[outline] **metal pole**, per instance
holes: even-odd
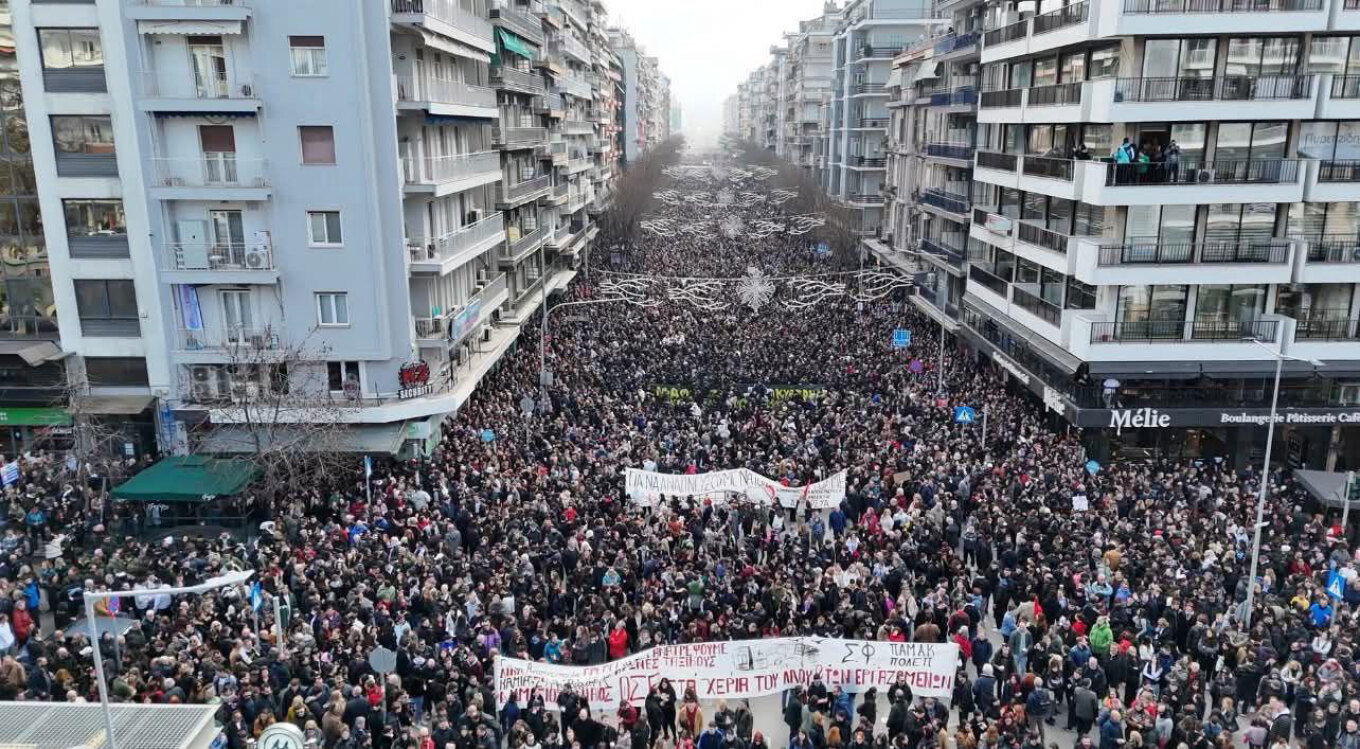
[[[1283,357],[1277,355],[1277,363],[1264,458],[1257,503],[1253,543],[1244,620],[1244,629],[1250,632],[1253,605],[1260,550],[1264,512],[1269,480],[1269,467],[1273,445],[1273,438],[1282,371]]]
[[[539,380],[539,408],[541,413],[545,406],[546,386],[545,382],[546,364],[546,334],[548,311],[548,305],[547,278],[544,264],[545,260],[545,251],[541,247],[538,254],[542,304],[540,331],[540,357]]]
[[[945,337],[945,330],[942,324],[940,326],[939,360],[938,365],[938,391],[943,394],[944,390],[943,379],[944,375],[944,359]]]
[[[275,620],[275,625],[277,641],[277,645],[280,655],[286,655],[286,638],[282,619],[280,599],[278,595],[272,596],[272,598]]]
[[[91,644],[99,695],[103,714],[106,732],[106,749],[116,749],[114,726],[107,687],[99,644],[99,629],[94,610],[94,597],[87,594],[84,598],[84,603],[86,618],[91,634]]]
[[[982,440],[985,446],[987,432],[987,422],[988,418],[989,410],[984,410],[983,416],[982,431]]]
[[[1349,539],[1348,520],[1352,494],[1352,487],[1355,475],[1353,470],[1347,472],[1347,479],[1345,491],[1342,520],[1342,539]]]

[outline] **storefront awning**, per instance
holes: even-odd
[[[1294,471],[1294,478],[1319,502],[1329,507],[1345,507],[1344,499],[1347,481],[1347,473],[1339,472],[1299,469]],[[1356,502],[1351,506],[1356,509],[1360,509],[1360,502]]]
[[[1201,376],[1201,367],[1199,361],[1160,361],[1138,362],[1089,362],[1089,374],[1093,377],[1103,378],[1107,377],[1141,379],[1170,380],[1187,380],[1196,379]]]
[[[497,33],[501,43],[505,50],[529,60],[534,59],[534,53],[532,47],[526,42],[516,35],[501,28],[497,28]]]
[[[201,20],[165,20],[163,21],[138,21],[138,29],[140,33],[154,35],[210,36],[221,35],[240,35],[243,31],[243,22],[231,20],[223,21]]]
[[[80,404],[80,409],[87,413],[97,415],[134,415],[142,413],[153,402],[153,397],[149,395],[132,395],[128,396],[90,396],[83,399]]]
[[[885,88],[900,88],[902,83],[902,68],[898,67],[894,67],[885,85]]]
[[[1009,335],[1024,342],[1056,368],[1070,374],[1074,373],[1081,364],[1081,360],[1037,333],[1014,321],[1008,315],[977,299],[965,298],[965,304],[974,308],[975,311],[987,317],[1006,330]]]
[[[239,460],[225,460],[199,455],[167,457],[114,489],[112,495],[118,501],[200,502],[216,497],[234,496],[244,490],[257,475],[257,469],[248,462]]]
[[[486,52],[461,42],[428,32],[422,32],[426,46],[454,55],[484,63],[491,63],[490,55]]]
[[[331,452],[362,455],[396,455],[400,450],[405,437],[405,421],[385,424],[338,425],[332,429],[280,426],[253,431],[247,426],[218,425],[198,442],[199,452],[216,455],[248,455],[256,452],[256,436],[261,441],[261,449],[272,451],[287,449],[309,452]]]
[[[18,356],[24,360],[27,365],[36,367],[46,362],[59,360],[68,355],[55,343],[48,341],[0,341],[0,355],[13,355]]]
[[[1264,378],[1273,378],[1276,370],[1276,360],[1208,361],[1200,363],[1204,374],[1215,379]],[[1281,370],[1282,376],[1298,376],[1315,372],[1325,374],[1326,370],[1315,367],[1307,362],[1285,360]]]
[[[939,78],[940,63],[926,62],[922,63],[912,81],[913,85],[920,83],[924,81]]]

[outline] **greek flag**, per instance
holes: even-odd
[[[257,612],[263,607],[263,597],[260,583],[257,581],[252,584],[250,592],[250,604],[253,611]]]

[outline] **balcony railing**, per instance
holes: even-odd
[[[889,118],[885,117],[864,117],[859,120],[859,127],[867,129],[872,128],[886,128],[889,124]]]
[[[217,152],[205,154],[197,158],[153,158],[152,163],[157,187],[217,187],[236,188],[241,187],[260,188],[269,186],[266,159],[238,159],[234,153]]]
[[[1224,264],[1285,264],[1289,257],[1289,241],[1281,239],[1255,240],[1248,239],[1240,242],[1171,242],[1165,243],[1153,241],[1141,242],[1136,241],[1118,245],[1104,246],[1100,248],[1098,261],[1101,266],[1135,265]]]
[[[1028,34],[1028,19],[1024,19],[997,28],[985,31],[983,37],[985,46],[992,46],[1023,38]]]
[[[1069,236],[1032,223],[1022,221],[1016,224],[1016,237],[1018,241],[1041,247],[1056,253],[1066,255],[1070,238]]]
[[[885,202],[884,196],[880,194],[868,194],[858,193],[847,195],[847,201],[854,203],[863,203],[881,205]]]
[[[880,168],[886,166],[886,157],[869,157],[854,155],[847,157],[847,164],[851,166],[870,168]]]
[[[1281,12],[1317,11],[1323,9],[1323,0],[1124,0],[1123,12],[1127,14],[1182,14],[1205,13]]]
[[[1177,77],[1121,78],[1116,81],[1114,98],[1115,102],[1229,101],[1274,100],[1292,100],[1305,99],[1311,97],[1314,75],[1271,75],[1259,76],[1231,75],[1215,77]]]
[[[531,94],[542,94],[546,92],[546,86],[541,76],[536,73],[502,65],[491,67],[491,81],[499,87]]]
[[[502,212],[495,212],[476,222],[465,226],[437,238],[429,239],[416,238],[407,240],[407,245],[413,262],[435,262],[456,257],[504,231],[504,220]]]
[[[250,0],[136,0],[135,4],[156,7],[240,7],[249,8],[251,4]]]
[[[502,183],[500,189],[501,202],[510,203],[522,200],[549,187],[551,183],[551,175],[544,175],[511,185]]]
[[[1016,172],[1018,165],[1018,158],[1016,154],[985,151],[978,151],[976,161],[977,167],[1012,172]]]
[[[1333,235],[1315,235],[1309,238],[1309,243],[1307,257],[1308,263],[1341,264],[1353,264],[1360,263],[1360,237],[1354,234],[1335,234]]]
[[[240,326],[228,326],[218,329],[203,328],[199,330],[177,329],[177,342],[181,351],[201,351],[205,350],[224,351],[233,351],[239,349],[247,349],[259,351],[271,351],[280,349],[282,344],[277,332],[266,328],[255,328]]]
[[[461,7],[457,0],[392,0],[392,14],[417,14],[426,15],[489,42],[492,38],[492,26],[488,21],[476,14]]]
[[[1357,327],[1358,320],[1341,317],[1326,317],[1298,319],[1295,330],[1295,338],[1299,340],[1347,341],[1360,339],[1360,331]],[[1341,311],[1342,316],[1348,311]]]
[[[928,189],[921,194],[919,199],[921,203],[929,205],[954,213],[963,214],[967,213],[969,201],[966,196],[958,195],[935,189]]]
[[[1360,161],[1354,160],[1339,160],[1335,161],[1320,161],[1318,182],[1355,182],[1360,181]]]
[[[493,22],[503,26],[536,45],[542,46],[544,39],[541,21],[534,15],[501,5],[491,9],[491,15]]]
[[[972,105],[977,103],[977,90],[975,86],[969,86],[965,85],[947,89],[932,91],[930,97],[930,106],[936,106]]]
[[[1023,175],[1062,180],[1071,182],[1073,178],[1074,160],[1033,155],[1026,155],[1021,163]]]
[[[977,32],[958,34],[933,41],[933,55],[941,55],[976,45],[979,41],[981,35]]]
[[[1096,322],[1091,325],[1090,343],[1165,343],[1188,342],[1240,342],[1250,338],[1265,342],[1277,341],[1279,324],[1277,320],[1232,321],[1177,321]]]
[[[971,160],[974,153],[974,147],[964,144],[942,143],[927,143],[924,148],[926,156],[959,160]]]
[[[538,144],[546,141],[548,137],[547,129],[542,127],[496,127],[493,133],[493,141],[499,145],[530,144]]]
[[[406,76],[396,76],[398,101],[417,102],[427,101],[439,103],[487,108],[497,108],[497,94],[495,89],[427,75],[418,77]]]
[[[553,234],[546,225],[541,225],[536,229],[525,234],[509,243],[506,248],[506,259],[515,260],[536,248],[547,238]]]
[[[1078,82],[1060,84],[1034,87],[1029,88],[1026,100],[1027,106],[1046,106],[1080,104],[1082,97],[1082,84]]]
[[[1292,159],[1262,159],[1258,160],[1218,160],[1210,162],[1183,161],[1175,165],[1163,163],[1107,164],[1107,185],[1129,186],[1150,185],[1241,184],[1277,184],[1293,182],[1298,178],[1299,161]]]
[[[860,94],[887,93],[884,87],[887,82],[874,82],[859,83],[854,86],[854,94]]]
[[[947,258],[960,265],[964,259],[964,254],[962,250],[939,241],[927,238],[921,239],[921,251],[927,253]]]
[[[202,99],[250,99],[255,97],[253,86],[248,82],[235,80],[225,72],[208,76],[185,76],[182,81],[163,82],[155,71],[143,71],[140,75],[143,96],[154,98],[160,97],[171,98]]]
[[[231,242],[215,242],[211,243],[170,243],[165,246],[167,267],[179,270],[247,271],[262,271],[275,269],[271,248]]]
[[[1048,301],[1033,293],[1026,290],[1017,284],[1012,291],[1012,301],[1015,305],[1036,316],[1055,327],[1060,327],[1062,312],[1061,307]]]
[[[984,108],[1001,107],[1016,107],[1021,106],[1024,88],[1015,88],[981,92],[979,102],[980,107]]]
[[[869,58],[890,58],[895,57],[901,51],[901,47],[879,46],[873,46],[865,45],[856,49],[856,59],[859,60]]]
[[[491,173],[500,173],[500,155],[493,150],[473,153],[404,159],[406,181],[410,184],[435,184],[453,182]]]
[[[1073,3],[1052,11],[1036,15],[1033,19],[1033,29],[1031,33],[1035,36],[1069,26],[1080,24],[1087,21],[1089,10],[1089,2],[1084,0],[1081,2]]]
[[[1360,74],[1348,75],[1334,76],[1332,80],[1331,98],[1336,99],[1351,99],[1360,98]]]
[[[1009,282],[975,264],[969,264],[969,281],[975,281],[1003,298],[1007,298]]]

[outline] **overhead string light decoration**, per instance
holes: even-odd
[[[896,290],[911,287],[911,277],[886,271],[871,270],[774,277],[755,267],[750,267],[743,276],[729,278],[652,276],[600,271],[606,278],[598,285],[599,297],[649,307],[664,302],[685,303],[702,310],[718,311],[739,305],[758,313],[765,307],[776,306],[792,310],[807,309],[828,301],[842,298],[857,302],[871,302],[881,300]]]

